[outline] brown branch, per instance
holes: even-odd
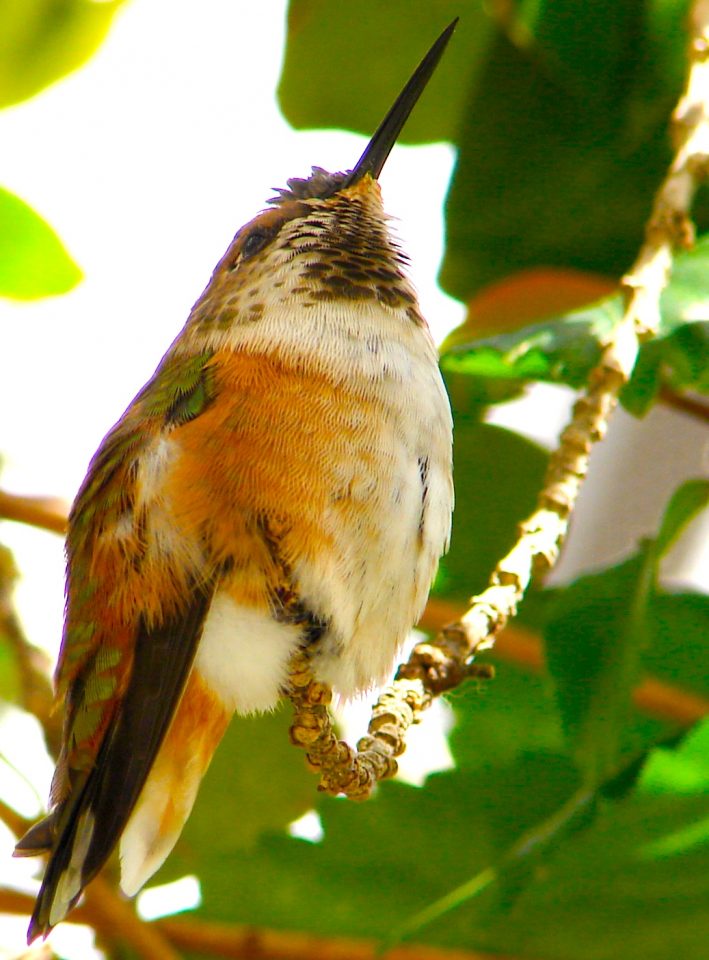
[[[31,825],[32,821],[27,820],[10,806],[0,799],[0,819],[16,837],[22,836]]]
[[[159,920],[156,924],[167,934],[172,942],[186,951],[211,954],[232,960],[327,960],[374,960],[377,956],[377,944],[371,940],[348,938],[325,938],[297,931],[279,931],[179,919]],[[500,955],[419,945],[408,945],[395,948],[385,954],[386,960],[514,960]]]
[[[625,302],[624,315],[606,343],[597,367],[590,374],[587,389],[574,406],[571,420],[562,433],[558,449],[552,454],[535,512],[521,525],[518,541],[493,571],[488,588],[472,600],[466,614],[443,628],[434,641],[418,645],[373,709],[368,735],[358,742],[356,751],[336,738],[327,707],[329,692],[313,679],[306,653],[293,657],[289,692],[294,705],[292,741],[305,749],[311,765],[320,773],[320,789],[330,793],[344,793],[356,799],[367,798],[376,780],[393,775],[397,768],[396,757],[404,750],[406,733],[437,695],[456,686],[479,669],[471,661],[478,652],[492,648],[499,633],[512,618],[534,574],[554,566],[568,529],[569,519],[588,468],[591,449],[604,436],[621,389],[631,376],[641,341],[656,334],[660,320],[660,296],[669,279],[674,250],[690,247],[694,234],[689,212],[697,188],[709,170],[709,45],[709,0],[694,0],[690,21],[689,69],[686,88],[671,121],[676,152],[667,175],[656,195],[643,244],[635,263],[620,283]]]
[[[106,881],[98,877],[86,888],[83,903],[74,910],[66,922],[88,924],[95,930],[98,937],[110,943],[127,943],[142,960],[180,960],[180,954],[170,941],[169,933],[153,923],[146,923],[137,916],[129,903],[121,898],[120,894],[111,888]],[[0,913],[30,915],[34,906],[34,898],[15,890],[0,888]]]
[[[36,497],[29,497],[12,494],[0,490],[0,518],[24,523],[62,535],[66,533],[68,512],[68,505],[62,500],[56,498]]]
[[[660,389],[659,398],[663,404],[672,408],[688,414],[704,423],[709,422],[709,403],[705,403],[688,393],[682,392],[677,392],[668,386],[664,386]]]
[[[88,922],[96,931],[99,936],[113,942],[122,942],[128,944],[143,960],[179,960],[180,955],[173,947],[163,932],[154,925],[143,921],[137,916],[132,905],[113,887],[101,876],[97,876],[87,887],[84,893],[84,909],[87,915],[83,922]]]
[[[148,924],[133,917],[134,921],[151,932],[159,935],[162,941],[181,951],[211,955],[230,960],[337,960],[374,960],[377,956],[377,944],[371,940],[348,938],[325,938],[298,931],[279,931],[260,928],[183,919],[162,919]],[[419,945],[409,945],[396,948],[386,954],[386,960],[515,960],[508,956]],[[33,900],[28,895],[11,890],[0,888],[0,913],[25,914],[32,910]],[[95,904],[88,899],[77,907],[66,922],[87,924],[96,927],[104,915],[97,915]],[[160,955],[143,952],[131,941],[143,957],[177,957],[174,952]],[[121,919],[111,906],[111,915],[117,922]]]

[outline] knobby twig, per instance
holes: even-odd
[[[656,196],[640,254],[620,284],[625,300],[624,314],[605,347],[597,366],[590,374],[587,389],[574,406],[571,421],[561,434],[559,446],[551,457],[535,512],[522,524],[516,545],[498,564],[485,591],[473,599],[465,615],[444,627],[432,642],[419,644],[374,706],[368,732],[354,750],[336,738],[327,706],[330,692],[314,680],[306,654],[298,653],[291,664],[290,695],[294,705],[292,741],[306,750],[309,762],[320,774],[320,790],[334,794],[343,793],[355,799],[365,799],[376,782],[397,772],[396,757],[404,751],[406,730],[419,719],[434,698],[482,670],[470,662],[479,651],[490,649],[521,601],[534,573],[553,567],[568,529],[569,519],[588,468],[591,449],[604,436],[621,388],[630,380],[641,342],[657,333],[660,321],[660,295],[667,284],[675,250],[690,247],[695,235],[689,212],[697,187],[709,171],[709,0],[696,0],[691,11],[689,69],[686,87],[672,118],[672,133],[676,152],[667,175]]]

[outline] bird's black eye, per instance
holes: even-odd
[[[247,259],[260,251],[268,243],[272,236],[272,232],[259,228],[254,228],[245,239],[242,245],[241,250],[242,258]]]

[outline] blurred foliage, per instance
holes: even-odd
[[[0,187],[0,295],[20,299],[31,299],[67,292],[77,284],[82,276],[81,271],[68,254],[54,231],[43,219],[20,199]]]
[[[12,592],[18,575],[13,556],[7,548],[0,544],[0,713],[4,702],[18,703],[21,695],[20,669],[16,659],[16,646],[13,642],[16,630],[12,601]]]
[[[123,0],[98,2],[86,0],[0,0],[0,108],[25,100],[83,64],[95,51],[104,39]],[[82,274],[51,227],[20,198],[0,187],[0,295],[17,299],[34,299],[68,292],[81,280]]]
[[[123,0],[46,0],[0,0],[0,107],[5,107],[35,95],[47,86],[83,64],[102,43]]]

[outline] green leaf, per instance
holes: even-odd
[[[453,348],[442,356],[441,363],[443,371],[479,377],[547,380],[579,387],[584,383],[590,370],[598,362],[602,344],[622,317],[621,298],[612,297],[590,307],[575,311],[564,316],[507,333],[479,339]]]
[[[649,642],[643,653],[643,666],[644,670],[701,696],[709,699],[709,671],[707,667],[707,637],[709,633],[709,595],[689,593],[672,594],[654,593],[648,613]]]
[[[465,944],[514,956],[559,960],[663,960],[677,952],[686,960],[704,960],[709,932],[709,915],[706,909],[709,869],[709,848],[707,828],[709,801],[706,797],[639,797],[608,807],[589,829],[574,835],[557,847],[509,912],[498,912],[482,919],[479,904],[458,911],[430,930],[427,938],[449,946]],[[686,836],[684,846],[675,843],[680,832]]]
[[[622,317],[622,300],[616,295],[583,309],[511,332],[454,346],[442,356],[441,366],[449,375],[503,379],[534,379],[565,383],[580,388],[599,358],[603,344]],[[654,399],[661,383],[665,382],[677,389],[689,389],[709,393],[709,319],[709,285],[705,282],[709,265],[709,235],[703,235],[692,251],[678,255],[669,284],[661,299],[661,321],[658,336],[642,347],[633,377],[620,397],[627,409],[638,415],[645,412]]]
[[[648,604],[654,576],[654,556],[648,548],[621,565],[581,579],[559,594],[550,611],[550,618],[545,632],[549,670],[555,681],[564,726],[571,740],[577,761],[590,784],[598,784],[619,765],[621,757],[638,749],[630,722],[632,714],[631,694],[639,675],[642,648],[648,641]]]
[[[440,278],[446,290],[465,302],[482,286],[526,267],[558,265],[617,276],[629,267],[639,246],[653,194],[671,158],[665,128],[681,88],[685,42],[682,25],[689,4],[684,0],[605,0],[590,5],[573,0],[535,0],[510,9],[507,36],[498,36],[474,85],[458,131],[459,160],[447,202],[448,245]]]
[[[455,138],[460,116],[464,112],[468,88],[473,79],[492,32],[492,24],[482,4],[468,0],[442,0],[434,5],[420,5],[413,17],[408,0],[392,0],[384,6],[377,0],[358,0],[355,17],[343,16],[342,4],[332,0],[290,0],[285,58],[278,90],[279,103],[287,120],[295,127],[343,127],[371,135],[436,37],[458,15],[461,20],[436,74],[403,130],[401,141],[411,143]]]
[[[599,793],[582,789],[576,791],[552,813],[521,834],[496,864],[491,864],[399,926],[397,931],[386,943],[390,947],[404,935],[414,933],[420,935],[422,928],[446,917],[448,930],[455,925],[454,910],[460,920],[467,908],[467,920],[478,928],[470,933],[472,940],[502,920],[503,944],[511,929],[514,937],[515,915],[509,907],[517,908],[517,902],[532,899],[553,872],[557,851],[560,859],[577,844],[579,830],[586,827],[586,834],[596,834],[605,827],[604,820],[612,822],[630,806],[606,805],[605,818],[588,820],[602,796],[622,796],[625,791],[619,793],[616,785],[624,781],[637,782],[637,773],[644,765],[651,766],[658,756],[671,756],[677,768],[686,773],[687,761],[694,762],[695,773],[699,757],[705,783],[708,772],[705,752],[707,725],[697,735],[673,740],[680,747],[671,752],[662,747],[646,752],[630,758],[624,767],[609,772],[609,779],[598,784]],[[680,855],[692,854],[709,846],[709,816],[701,816],[695,821],[691,816],[684,820],[680,818],[667,835],[653,838],[632,850],[636,858],[647,862],[667,860]],[[510,880],[514,881],[517,873],[516,893],[511,901],[500,900],[497,906],[485,905],[485,921],[480,932],[480,897],[489,889],[501,884],[510,888]],[[683,779],[679,791],[664,783],[667,791],[684,795],[699,793],[696,775],[689,792]],[[647,792],[646,784],[642,781],[631,799],[636,808],[644,808],[643,792]],[[541,855],[545,856],[543,868],[535,877],[530,870]],[[505,948],[495,935],[487,944],[494,952]],[[539,955],[556,955],[551,942],[539,948]],[[595,933],[595,948],[606,957],[604,940]],[[701,812],[709,813],[706,791]],[[567,947],[569,958],[577,955],[577,948]],[[580,942],[581,956],[585,956],[584,947],[591,946]],[[688,805],[693,813],[696,805]]]
[[[547,675],[541,676],[497,658],[494,649],[484,657],[494,660],[496,674],[493,681],[482,683],[468,682],[446,697],[454,712],[456,723],[448,739],[457,767],[486,777],[492,764],[513,767],[523,755],[535,752],[542,754],[564,754],[565,742],[553,685]]]
[[[709,480],[698,479],[688,481],[675,491],[665,511],[655,543],[655,550],[658,558],[666,553],[695,515],[709,504]]]
[[[201,877],[205,903],[199,915],[211,919],[308,930],[322,934],[383,938],[400,916],[418,909],[432,896],[442,895],[452,883],[463,881],[473,869],[481,869],[516,836],[516,831],[553,811],[577,781],[571,762],[559,756],[542,754],[525,756],[515,770],[492,766],[484,777],[471,773],[455,772],[431,777],[424,790],[397,783],[384,783],[374,799],[363,805],[327,798],[319,803],[325,838],[317,844],[282,836],[264,835],[255,847],[237,854],[230,852],[211,860]]]
[[[547,455],[538,446],[510,431],[474,421],[464,415],[457,415],[454,427],[454,479],[456,491],[456,503],[450,552],[442,559],[434,589],[435,594],[451,600],[466,601],[471,594],[484,588],[495,564],[514,543],[517,525],[533,508],[546,466]]]
[[[51,83],[80,66],[92,55],[104,39],[122,0],[34,0],[0,4],[0,108],[32,96]]]
[[[655,750],[643,769],[638,788],[643,793],[654,794],[709,795],[709,717],[695,727],[683,740],[679,749],[667,749],[663,748]]]
[[[550,957],[556,960],[647,960],[663,960],[679,942],[686,960],[703,960],[709,924],[705,908],[709,870],[709,846],[702,826],[709,812],[708,796],[682,790],[658,795],[638,788],[623,802],[602,803],[600,815],[582,831],[569,832],[563,813],[579,782],[568,759],[548,753],[521,754],[513,766],[496,761],[483,740],[479,747],[488,760],[476,770],[455,770],[430,778],[423,790],[385,782],[372,800],[362,805],[326,798],[320,802],[324,841],[313,843],[265,833],[254,846],[212,858],[201,875],[204,903],[194,917],[287,929],[305,930],[318,935],[386,939],[394,926],[472,878],[483,874],[526,833],[546,842],[544,859],[528,858],[536,866],[511,902],[488,884],[486,890],[434,924],[417,931],[415,941],[461,949],[481,949],[523,957]],[[544,838],[537,832],[541,823],[558,825],[558,832]],[[520,723],[517,736],[524,744],[529,731]]]
[[[18,197],[0,187],[0,295],[17,299],[31,299],[65,293],[74,287],[82,277],[80,269],[68,254],[54,231],[43,219]]]

